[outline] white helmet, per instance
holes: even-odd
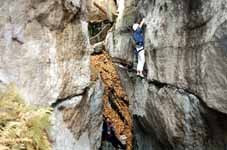
[[[139,26],[139,24],[135,23],[133,26],[133,30],[136,31]]]

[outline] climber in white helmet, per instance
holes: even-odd
[[[144,17],[140,23],[135,23],[133,26],[133,38],[135,42],[136,51],[135,51],[137,55],[138,59],[137,66],[137,75],[141,77],[144,77],[143,73],[144,63],[145,65],[145,60],[144,43],[144,36],[142,30],[142,26],[143,26],[145,22]]]

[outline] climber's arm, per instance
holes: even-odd
[[[145,22],[145,20],[144,17],[140,23],[139,27],[142,28],[142,27]]]

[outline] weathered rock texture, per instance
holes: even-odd
[[[133,149],[144,150],[158,149],[165,150],[206,150],[219,150],[226,148],[226,115],[209,109],[198,97],[189,92],[171,85],[165,84],[155,81],[142,80],[139,78],[135,78],[135,73],[129,72],[124,68],[119,67],[119,72],[124,89],[125,88],[131,102],[131,110],[133,114],[134,130],[134,145]]]
[[[90,22],[99,22],[107,19],[111,21],[113,21],[117,14],[117,10],[115,1],[113,0],[87,0],[88,2],[87,9],[88,7],[88,18]]]
[[[96,85],[91,85],[90,76],[90,47],[86,21],[87,13],[87,5],[85,0],[4,0],[0,2],[0,70],[0,82],[5,83],[15,83],[26,102],[33,105],[43,105],[47,106],[51,104],[54,108],[53,117],[53,126],[51,139],[53,140],[53,149],[60,150],[64,149],[69,150],[75,149],[80,150],[96,150],[100,146],[102,114],[102,96],[103,90],[101,82],[97,81]]]
[[[87,89],[83,95],[72,98],[68,100],[64,101],[58,105],[56,107],[54,111],[52,123],[53,123],[53,127],[51,136],[53,141],[53,149],[56,150],[98,150],[101,145],[101,138],[103,105],[102,98],[103,97],[104,87],[101,81],[97,79],[90,88]]]
[[[226,12],[227,5],[227,1],[223,0],[218,2],[213,0],[206,1],[200,0],[198,1],[192,1],[184,2],[186,1],[173,2],[169,1],[157,3],[153,6],[155,7],[153,12],[146,15],[148,20],[146,34],[147,47],[146,45],[147,52],[148,64],[150,64],[148,68],[148,79],[155,79],[165,83],[173,84],[183,88],[188,89],[199,96],[210,107],[227,114],[227,98],[227,62],[226,43],[227,11]],[[154,49],[150,48],[153,44]],[[158,18],[153,20],[150,18]]]
[[[133,22],[140,16],[145,16],[146,23],[145,34],[146,68],[147,72],[147,76],[145,80],[134,79],[135,74],[128,73],[125,69],[118,69],[131,103],[131,110],[134,116],[135,149],[170,149],[179,150],[183,149],[196,150],[203,150],[211,149],[220,150],[226,148],[226,135],[225,131],[227,107],[227,50],[226,41],[227,13],[226,9],[227,5],[227,1],[223,0],[218,1],[212,0],[185,1],[159,0],[141,0],[135,1],[129,0],[125,0],[123,9],[119,12],[119,16],[114,31],[109,33],[106,40],[106,47],[116,62],[123,64],[129,64],[133,62],[133,51],[130,43],[131,29]]]
[[[15,82],[19,88],[22,94],[29,103],[43,105],[50,103],[57,99],[61,99],[70,96],[82,93],[88,85],[90,77],[89,70],[89,52],[87,47],[88,43],[88,38],[86,34],[86,22],[79,20],[81,12],[79,12],[76,9],[71,9],[68,5],[69,1],[50,1],[39,1],[21,0],[15,1],[8,0],[0,2],[0,10],[1,14],[0,21],[1,34],[0,47],[1,54],[0,67],[0,80],[3,82]],[[78,5],[78,9],[82,6]],[[81,80],[77,80],[79,76]],[[75,3],[72,2],[71,5]]]
[[[223,0],[217,2],[213,0],[205,1],[178,1],[174,2],[169,0],[163,1],[131,1],[129,0],[125,2],[125,8],[116,25],[116,31],[109,34],[108,39],[111,43],[111,38],[113,38],[114,44],[112,48],[107,44],[108,47],[112,56],[123,59],[128,61],[132,61],[131,55],[124,55],[127,53],[132,53],[129,37],[130,33],[128,30],[139,15],[145,16],[147,26],[145,34],[146,42],[145,41],[148,75],[147,79],[154,79],[164,83],[172,84],[191,91],[201,97],[208,106],[221,112],[226,113],[227,81],[226,42],[226,29],[227,11],[226,13],[227,2]]]

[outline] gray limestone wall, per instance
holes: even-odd
[[[119,14],[115,24],[106,37],[105,46],[116,63],[121,80],[129,98],[134,125],[134,150],[222,150],[227,149],[227,115],[227,0],[117,0]],[[103,87],[101,81],[90,82],[90,46],[87,28],[87,18],[89,11],[88,1],[82,0],[1,0],[0,8],[0,83],[13,83],[17,86],[20,93],[27,103],[33,105],[54,106],[53,118],[53,127],[51,133],[53,141],[53,149],[59,150],[64,149],[88,149],[96,150],[100,146],[102,115],[102,101]],[[136,19],[141,16],[145,17],[146,24],[145,31],[145,42],[146,64],[145,69],[146,79],[138,79],[128,66],[132,66],[134,59],[130,38],[132,33],[131,27]]]
[[[159,0],[142,0],[138,1],[126,0],[118,5],[123,5],[113,31],[109,33],[104,44],[118,67],[118,71],[121,77],[122,83],[129,97],[131,109],[134,121],[134,149],[145,150],[161,149],[166,150],[221,150],[226,149],[226,139],[227,75],[226,34],[227,8],[227,1],[223,0],[218,1],[212,0],[187,1]],[[145,49],[146,61],[145,70],[146,78],[142,79],[137,78],[131,67],[136,65],[133,58],[132,44],[130,40],[132,33],[132,26],[136,19],[143,16],[145,19]]]
[[[97,150],[100,146],[101,138],[102,116],[102,104],[103,86],[101,80],[90,82],[90,46],[88,34],[87,17],[87,1],[83,0],[1,0],[0,5],[0,84],[7,84],[11,83],[15,84],[21,95],[27,104],[39,106],[52,106],[54,109],[52,116],[52,127],[50,133],[50,138],[54,150]]]

